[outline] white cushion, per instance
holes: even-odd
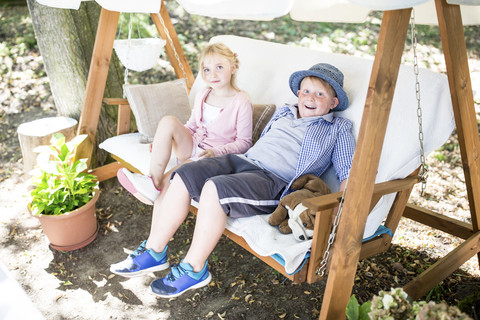
[[[178,118],[182,123],[186,123],[191,113],[185,81],[184,79],[177,79],[177,80],[148,85],[134,85],[128,84],[124,86],[124,90],[131,109],[136,121],[139,132],[148,138],[153,139],[159,121],[166,115],[172,115]]]
[[[109,138],[100,144],[99,147],[110,153],[120,161],[125,164],[137,169],[141,173],[145,175],[149,175],[150,155],[149,144],[143,143],[140,142],[140,133],[136,132],[136,133],[123,134]],[[167,166],[167,170],[174,167],[176,164],[176,157],[172,155]]]

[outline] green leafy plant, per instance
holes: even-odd
[[[65,142],[65,137],[61,132],[53,135],[50,145],[37,147],[34,151],[40,153],[37,159],[37,166],[33,174],[32,183],[36,188],[31,193],[30,211],[35,215],[61,215],[79,208],[83,206],[93,198],[94,194],[98,189],[98,182],[95,176],[84,172],[87,168],[86,159],[75,160],[75,149],[88,135],[81,135],[77,136],[69,142]]]
[[[377,320],[375,319],[390,320],[403,319],[408,320],[459,319],[472,319],[460,311],[457,307],[448,305],[444,302],[436,303],[433,301],[428,302],[422,301],[412,301],[402,288],[393,288],[389,291],[380,291],[380,293],[372,298],[372,301],[368,301],[360,305],[353,294],[350,299],[346,309],[346,315],[348,320],[362,320],[366,319]]]

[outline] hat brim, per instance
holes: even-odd
[[[312,76],[317,77],[324,80],[331,85],[335,92],[340,103],[334,108],[331,110],[336,112],[345,110],[348,106],[349,102],[348,101],[348,96],[344,90],[337,82],[323,74],[314,71],[306,70],[302,70],[293,73],[290,77],[289,81],[290,87],[293,93],[298,96],[297,92],[300,90],[300,85],[303,79],[308,76]]]

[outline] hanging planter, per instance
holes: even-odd
[[[37,0],[37,2],[43,5],[51,7],[66,9],[74,9],[78,10],[80,6],[80,4],[82,0]]]
[[[117,55],[124,66],[130,70],[137,71],[144,71],[150,69],[156,64],[166,42],[165,40],[158,38],[144,38],[140,39],[127,39],[115,40],[113,46]]]
[[[97,4],[98,3],[104,8],[111,11],[123,12],[140,13],[158,13],[160,10],[161,0],[143,0],[139,1],[125,0],[96,0]]]

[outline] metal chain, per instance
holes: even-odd
[[[348,176],[346,184],[342,194],[342,196],[339,203],[339,207],[333,223],[332,230],[329,236],[328,243],[327,247],[325,251],[321,262],[317,270],[316,269],[316,274],[320,276],[324,276],[326,271],[329,257],[330,249],[334,242],[336,234],[336,230],[339,224],[340,219],[343,209],[343,208],[345,193],[347,189],[349,176]]]
[[[421,182],[421,194],[423,197],[426,186],[427,174],[428,171],[425,160],[424,147],[424,139],[422,123],[422,113],[420,93],[419,70],[417,53],[416,51],[417,43],[415,23],[415,14],[414,9],[412,9],[411,22],[411,34],[412,48],[414,59],[414,68],[413,68],[415,76],[415,87],[417,103],[417,115],[419,130],[418,134],[420,147],[420,158],[421,166],[419,174]]]
[[[132,18],[131,13],[129,13],[129,17],[128,34],[128,42],[126,62],[124,66],[125,67],[124,74],[124,85],[127,84],[128,84],[128,79],[129,71],[127,66],[128,64],[128,60],[129,56],[128,52],[130,51],[130,47],[131,43],[130,43],[132,28]],[[123,98],[125,99],[126,97],[125,90],[123,93]]]
[[[188,77],[183,65],[180,60],[180,58],[177,52],[168,30],[163,19],[159,13],[157,13],[157,15],[164,29],[164,31],[172,48],[174,52],[174,55],[181,69],[185,80],[188,88],[190,85]]]

